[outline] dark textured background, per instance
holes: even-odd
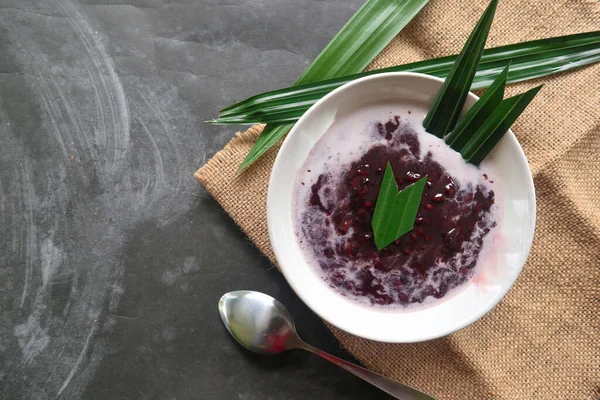
[[[235,128],[208,126],[201,121],[215,116],[217,109],[255,93],[291,84],[358,7],[362,1],[268,0],[184,0],[171,3],[165,0],[0,0],[0,399],[88,398],[93,399],[351,399],[384,398],[378,391],[313,355],[296,352],[270,358],[255,356],[240,348],[226,333],[217,314],[216,302],[224,292],[243,288],[260,290],[280,298],[297,318],[300,333],[308,342],[338,354],[344,354],[324,326],[293,294],[287,284],[192,177],[192,173],[231,138]]]

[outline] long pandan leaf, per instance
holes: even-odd
[[[574,69],[600,61],[600,31],[591,32],[526,42],[488,49],[484,50],[471,90],[479,89],[488,87],[497,75],[510,63],[510,68],[507,79],[507,84],[546,76]],[[334,89],[359,77],[388,72],[417,72],[445,78],[456,56],[440,58],[392,67],[294,87],[263,93],[221,110],[219,119],[210,122],[221,124],[245,124],[275,122],[288,122],[297,120],[307,109],[319,99]]]
[[[383,49],[414,17],[430,0],[367,0],[363,5],[343,27],[297,81],[295,85],[314,82],[314,81],[361,72]],[[285,123],[276,125],[267,125],[240,166],[239,171],[243,170],[254,162],[290,130],[294,123]]]

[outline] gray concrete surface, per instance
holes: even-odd
[[[255,356],[240,348],[224,331],[216,310],[217,299],[226,291],[243,288],[260,290],[280,298],[297,318],[301,335],[313,344],[348,358],[320,321],[293,294],[287,284],[192,177],[193,171],[229,141],[236,128],[207,126],[201,121],[214,116],[217,109],[253,94],[291,84],[358,7],[362,0],[178,0],[0,0],[0,399],[378,399],[386,396],[338,368],[307,354],[296,352],[269,358]]]

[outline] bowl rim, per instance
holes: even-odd
[[[275,187],[274,182],[277,177],[278,166],[284,162],[283,155],[290,144],[290,139],[300,128],[303,122],[311,118],[313,113],[324,103],[341,92],[348,90],[355,86],[363,84],[368,81],[403,76],[425,79],[443,83],[444,79],[422,73],[406,72],[385,72],[356,79],[337,88],[327,94],[312,105],[297,121],[284,140],[276,156],[271,172],[268,184],[266,209],[267,213],[267,223],[270,243],[280,270],[287,282],[298,297],[316,314],[322,319],[343,331],[362,338],[385,343],[415,343],[434,339],[446,336],[470,325],[484,316],[494,308],[506,295],[514,285],[521,273],[530,254],[535,234],[537,215],[537,208],[534,182],[527,158],[513,131],[509,128],[504,136],[508,137],[516,143],[517,156],[523,161],[527,167],[528,174],[521,178],[526,180],[525,184],[531,189],[532,198],[531,207],[531,231],[529,243],[523,249],[526,255],[511,281],[497,296],[487,307],[482,307],[470,317],[453,327],[430,334],[425,334],[417,340],[385,340],[365,334],[357,330],[346,327],[333,322],[315,304],[304,291],[298,289],[299,283],[290,277],[289,271],[286,267],[286,258],[281,249],[276,245],[274,219],[275,219],[273,203]],[[480,97],[469,91],[467,98],[477,102]],[[306,268],[312,268],[303,258],[303,263]]]

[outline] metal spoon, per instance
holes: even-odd
[[[245,348],[256,353],[264,355],[277,354],[292,349],[303,349],[314,353],[372,384],[387,393],[398,399],[405,400],[435,400],[434,398],[415,389],[324,352],[302,341],[297,334],[293,320],[287,309],[277,300],[263,293],[252,291],[234,291],[221,296],[218,307],[223,322],[230,334]]]

